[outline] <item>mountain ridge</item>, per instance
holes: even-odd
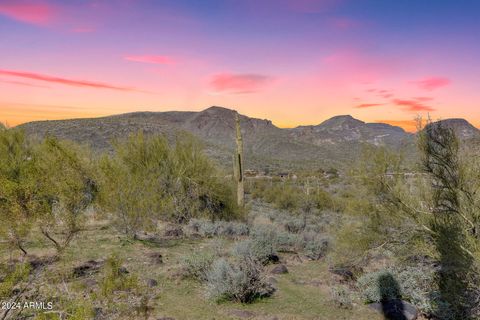
[[[402,128],[384,123],[369,123],[356,119],[350,115],[341,115],[330,118],[317,125],[298,126],[294,128],[280,128],[274,125],[271,120],[255,118],[240,114],[241,123],[245,146],[246,167],[259,170],[282,169],[296,168],[300,166],[323,168],[345,166],[351,163],[358,157],[365,145],[383,146],[394,149],[409,148],[413,145],[413,134],[406,132]],[[231,156],[235,143],[235,110],[217,106],[213,106],[201,111],[135,112],[95,118],[36,121],[23,124],[17,127],[23,128],[28,135],[41,137],[49,135],[91,145],[96,150],[111,150],[111,140],[122,139],[135,132],[142,131],[146,134],[162,134],[172,138],[180,132],[187,132],[199,138],[205,145],[206,153],[226,168],[231,167]],[[465,120],[453,119],[452,125],[466,137],[480,136],[480,131]]]

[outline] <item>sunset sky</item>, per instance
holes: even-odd
[[[13,126],[26,121],[98,116],[138,111],[199,110],[215,105],[233,108],[246,115],[270,119],[277,125],[283,127],[319,123],[333,115],[348,114],[367,122],[387,122],[412,130],[412,121],[417,114],[437,118],[461,117],[480,127],[480,0],[241,0],[68,0],[0,0],[0,120]]]

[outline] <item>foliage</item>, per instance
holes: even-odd
[[[357,281],[357,286],[359,287],[362,297],[367,303],[384,301],[386,300],[402,298],[402,294],[401,290],[397,281],[392,274],[391,270],[382,270],[370,273],[361,276]]]
[[[86,149],[71,143],[53,138],[47,138],[37,149],[39,167],[43,193],[48,198],[49,209],[42,217],[40,228],[45,237],[52,242],[58,253],[62,253],[72,240],[76,234],[82,230],[85,210],[94,204],[98,190],[98,185],[94,178],[93,158]]]
[[[256,261],[263,264],[267,264],[270,262],[278,260],[278,256],[277,252],[278,246],[278,237],[276,232],[267,226],[256,226],[251,232],[250,239],[238,242],[233,249],[235,255]]]
[[[0,128],[0,218],[3,222],[0,226],[0,236],[7,239],[10,244],[19,249],[26,255],[25,242],[33,225],[37,219],[39,215],[48,210],[48,204],[45,197],[42,194],[38,178],[39,174],[37,165],[38,157],[34,152],[33,147],[27,140],[23,132],[19,130]]]
[[[190,278],[203,281],[206,280],[208,271],[210,268],[215,258],[214,255],[207,252],[195,252],[190,254],[183,257],[182,262],[183,274],[186,278]]]
[[[123,291],[138,288],[138,279],[133,275],[129,275],[123,267],[122,269],[122,260],[117,257],[114,253],[106,260],[103,274],[103,278],[100,284],[101,292],[103,296],[108,297],[116,291]]]
[[[163,136],[146,137],[141,133],[129,137],[127,141],[115,143],[115,152],[112,156],[103,158],[100,165],[102,174],[102,203],[106,209],[115,214],[117,225],[126,235],[131,235],[141,229],[154,225],[157,220],[172,220],[176,222],[185,222],[195,217],[207,216],[213,220],[218,219],[231,219],[239,215],[240,210],[236,207],[233,191],[226,182],[220,179],[213,165],[202,152],[198,143],[188,136],[180,136],[172,146]]]
[[[335,286],[331,288],[330,293],[331,298],[337,307],[345,309],[351,309],[353,306],[353,301],[352,294],[347,286],[341,285],[337,286]]]
[[[210,270],[207,275],[206,286],[206,292],[208,297],[218,302],[225,301],[231,301],[245,303],[250,303],[259,298],[270,296],[274,291],[273,287],[265,281],[261,264],[247,258],[241,258],[233,262],[230,262],[224,259],[220,259],[214,262]]]
[[[249,226],[245,223],[234,221],[228,221],[220,220],[212,222],[211,220],[201,219],[194,219],[196,218],[190,220],[189,224],[189,228],[194,232],[198,233],[205,237],[222,236],[236,238],[234,237],[247,236],[249,233]]]
[[[0,299],[5,299],[11,296],[13,288],[18,284],[22,282],[27,280],[27,278],[30,274],[31,268],[29,264],[18,264],[11,270],[4,270],[5,275],[2,275],[2,280],[0,283]]]

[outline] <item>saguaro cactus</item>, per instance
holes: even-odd
[[[244,205],[244,188],[243,165],[243,141],[241,132],[240,121],[238,113],[235,113],[236,133],[236,151],[234,154],[234,176],[237,183],[237,202],[238,206],[243,207]]]

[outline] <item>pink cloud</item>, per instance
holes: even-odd
[[[105,83],[97,82],[82,80],[76,80],[53,76],[22,71],[4,70],[0,69],[0,75],[8,76],[17,77],[35,80],[66,85],[70,86],[83,87],[88,87],[100,89],[107,89],[123,91],[135,91],[134,88],[123,87]]]
[[[168,65],[173,64],[176,62],[175,61],[172,57],[168,56],[160,55],[131,55],[123,57],[125,60],[144,63],[157,64],[163,64]]]
[[[48,86],[38,85],[25,82],[19,81],[18,81],[0,80],[0,82],[10,84],[25,86],[31,87],[44,88],[49,88]]]
[[[0,3],[0,14],[8,17],[15,20],[31,24],[40,25],[47,25],[54,19],[56,12],[55,8],[51,5],[45,2],[33,1],[11,1],[7,0]]]
[[[422,104],[422,102],[415,100],[394,99],[392,102],[396,105],[399,106],[403,107],[403,110],[408,111],[416,112],[417,111],[436,111],[433,107]]]
[[[429,77],[416,81],[412,81],[412,83],[414,83],[420,88],[424,90],[431,91],[436,89],[442,87],[449,85],[451,82],[451,80],[447,78],[443,77]]]
[[[259,91],[260,89],[264,87],[273,80],[271,77],[265,75],[257,74],[242,74],[221,73],[212,76],[210,84],[214,90],[218,92],[241,93],[250,93]]]
[[[361,104],[354,107],[357,108],[367,108],[379,106],[381,106],[384,104],[374,103],[364,103],[366,104]]]
[[[425,102],[434,100],[434,98],[430,97],[415,97],[414,99],[418,101],[420,101]]]

